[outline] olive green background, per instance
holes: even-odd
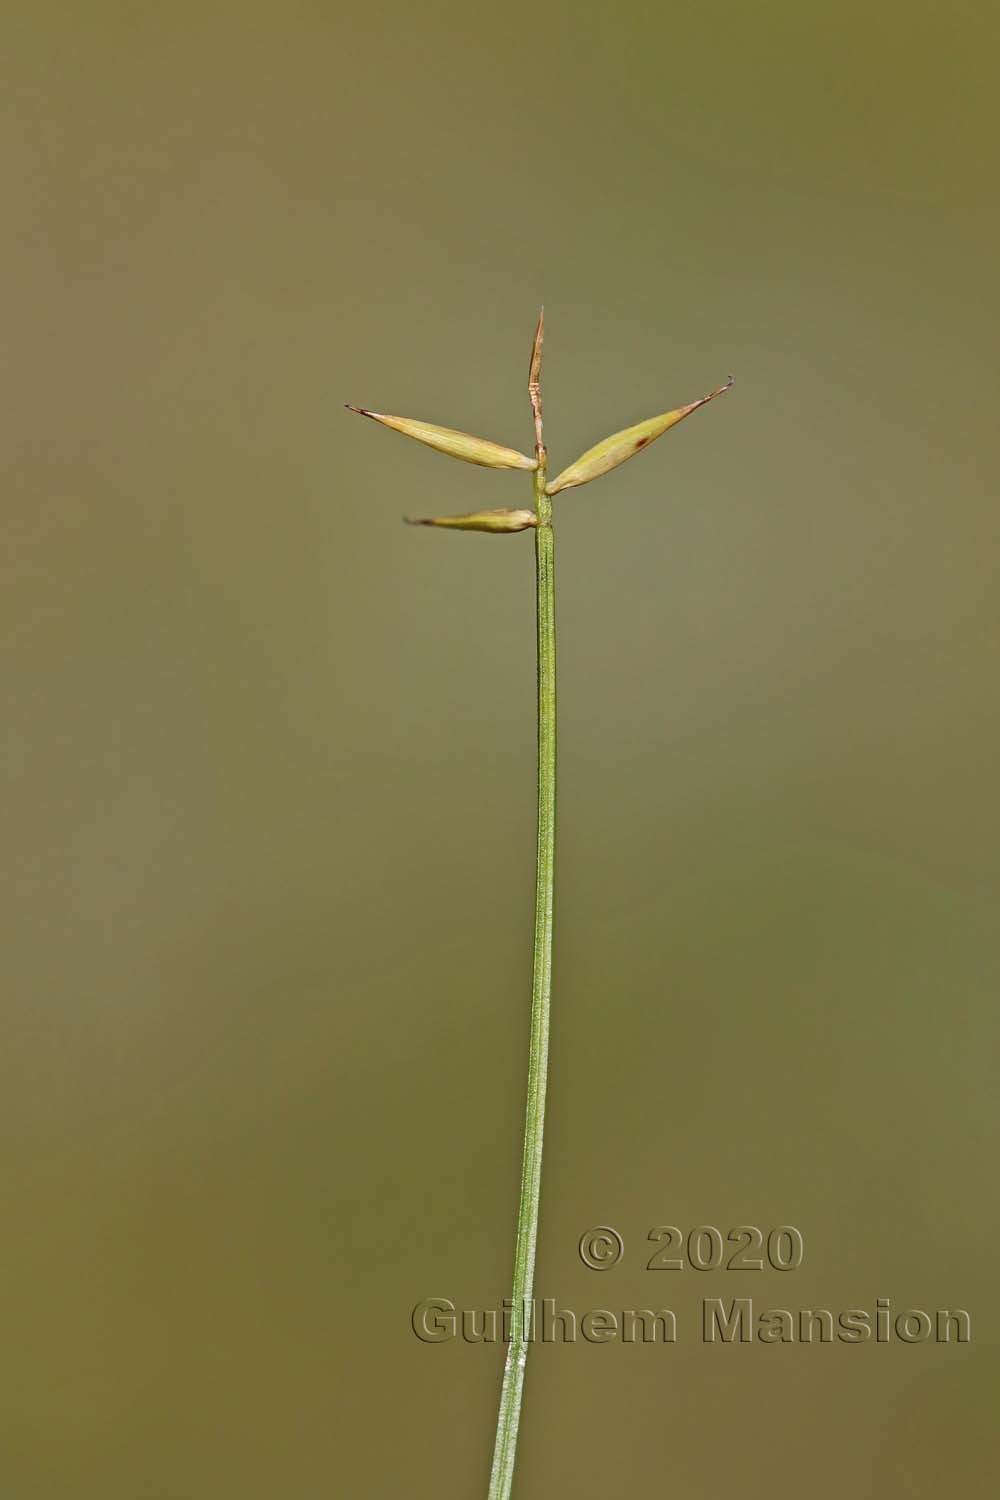
[[[342,411],[348,400],[530,445],[524,378],[536,308],[546,302],[546,431],[557,468],[610,431],[704,393],[734,370],[735,389],[621,471],[557,501],[561,775],[553,1053],[538,1290],[577,1310],[672,1305],[681,1324],[677,1346],[548,1346],[531,1354],[516,1496],[990,1496],[996,1490],[997,764],[997,11],[988,3],[604,5],[514,3],[492,8],[422,5],[16,6],[3,19],[3,478],[2,1401],[0,1489],[21,1500],[484,1496],[503,1354],[499,1346],[419,1344],[408,1320],[423,1296],[494,1308],[510,1286],[527,1031],[534,813],[532,540],[408,531],[400,514],[531,503],[527,479],[450,462]],[[704,1347],[697,1333],[701,1297],[747,1295],[761,1307],[967,1307],[970,1346]],[[795,1273],[646,1272],[651,1226],[798,1225],[806,1257]],[[579,1263],[577,1238],[598,1223],[624,1235],[622,1264],[600,1275]]]

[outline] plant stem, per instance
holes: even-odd
[[[551,499],[546,494],[546,453],[543,441],[538,379],[544,322],[541,316],[536,332],[529,375],[529,391],[535,422],[538,467],[534,474],[538,697],[537,774],[537,844],[532,996],[524,1148],[517,1228],[509,1345],[505,1364],[488,1500],[510,1500],[529,1339],[529,1322],[533,1291],[539,1211],[550,1016],[556,785],[556,670],[554,596],[554,540]]]

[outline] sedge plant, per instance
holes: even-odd
[[[563,491],[591,482],[627,460],[697,409],[729,389],[733,378],[704,397],[620,431],[593,446],[550,481],[547,477],[547,453],[543,433],[540,372],[545,310],[537,321],[529,365],[528,390],[534,425],[534,457],[453,429],[352,406],[347,408],[453,457],[485,467],[521,470],[532,478],[533,508],[487,510],[452,516],[405,518],[409,524],[504,535],[533,530],[535,541],[537,648],[537,829],[534,932],[527,1092],[520,1196],[517,1215],[511,1317],[487,1500],[510,1500],[530,1332],[539,1213],[550,1026],[556,810],[556,670],[553,497]]]

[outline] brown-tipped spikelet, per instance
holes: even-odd
[[[537,460],[512,449],[473,436],[466,433],[416,420],[379,413],[347,404],[348,409],[371,418],[382,424],[451,456],[482,466],[504,469],[533,470],[537,468]]]
[[[408,524],[497,533],[516,533],[536,526],[535,512],[523,509],[498,509],[463,515],[419,518],[403,517]]]
[[[612,435],[586,452],[545,487],[550,496],[567,488],[581,485],[599,477],[627,460],[688,415],[730,388],[732,381],[731,375],[725,384],[707,395],[683,407],[646,420]]]

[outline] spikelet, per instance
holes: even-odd
[[[371,418],[386,426],[415,439],[446,454],[480,466],[505,469],[536,470],[537,460],[512,449],[473,436],[466,433],[416,420],[379,413],[347,404],[347,409]]]
[[[499,533],[515,533],[536,526],[535,512],[523,509],[496,509],[463,515],[436,517],[404,518],[408,524]]]
[[[564,489],[581,485],[599,477],[624,462],[695,410],[729,389],[732,383],[731,375],[725,384],[704,397],[680,408],[646,420],[612,435],[586,452],[546,486],[546,493],[552,495]]]

